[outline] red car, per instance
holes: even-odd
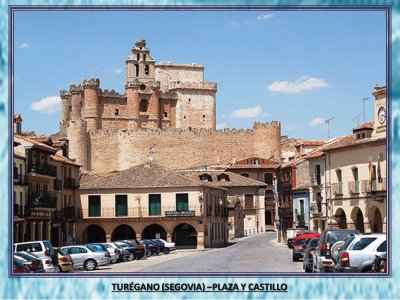
[[[297,261],[300,259],[302,259],[305,251],[305,249],[308,243],[311,239],[319,238],[321,234],[314,232],[302,232],[297,234],[295,239],[294,242],[292,252],[292,259],[293,261]]]

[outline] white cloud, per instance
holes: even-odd
[[[230,115],[230,117],[237,118],[253,118],[258,116],[262,113],[262,109],[260,105],[256,105],[258,106],[246,108],[233,111]]]
[[[316,89],[321,88],[328,88],[329,84],[324,81],[326,80],[308,76],[303,76],[293,82],[287,81],[278,81],[274,82],[267,87],[270,92],[279,92],[293,94]]]
[[[260,15],[259,15],[255,18],[260,21],[261,21],[269,19],[273,17],[273,14],[262,14]]]
[[[221,124],[216,124],[216,129],[222,129],[227,127],[227,124],[225,123],[219,123]]]
[[[123,72],[123,68],[114,68],[113,72],[116,74],[121,74]]]
[[[31,48],[31,44],[30,46],[29,44],[24,42],[25,43],[21,43],[19,46],[20,49],[26,49]]]
[[[286,130],[292,130],[297,128],[297,125],[293,124],[287,124],[285,127]]]
[[[61,100],[59,96],[50,96],[42,99],[36,102],[32,102],[30,106],[31,109],[38,111],[42,113],[49,114],[61,111]]]
[[[314,127],[322,124],[326,122],[325,121],[324,119],[320,117],[317,117],[313,119],[308,122],[309,127]]]

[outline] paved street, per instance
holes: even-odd
[[[302,262],[292,262],[291,252],[285,245],[277,244],[275,239],[276,235],[273,231],[261,234],[243,238],[238,240],[227,248],[209,249],[203,251],[191,250],[178,250],[168,255],[160,254],[160,255],[136,261],[115,264],[105,267],[101,267],[93,272],[303,272],[302,267]]]

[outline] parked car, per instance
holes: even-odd
[[[39,257],[51,257],[53,254],[53,245],[47,240],[42,240],[40,241],[34,241],[19,243],[15,243],[14,246],[14,252],[29,252],[35,254]]]
[[[362,234],[354,236],[348,244],[345,244],[339,253],[337,266],[335,268],[335,272],[358,273],[368,272],[372,271],[372,265],[376,255],[381,255],[387,251],[386,234],[380,233],[375,233],[369,234]]]
[[[387,252],[383,252],[385,253],[379,255],[375,255],[375,259],[373,260],[372,267],[372,272],[379,273],[387,273]]]
[[[146,245],[146,256],[157,255],[160,253],[160,247],[157,242],[156,242],[152,240],[147,240],[148,239],[144,240],[139,240],[139,243],[144,243],[142,244]]]
[[[110,264],[110,255],[107,250],[106,252],[102,251],[93,251],[89,248],[85,246],[65,246],[60,248],[65,251],[72,257],[74,264],[74,268],[83,268],[87,270],[87,271],[91,271],[95,269],[99,266],[104,266]]]
[[[117,261],[123,261],[128,260],[129,256],[129,251],[123,248],[115,243],[107,243],[103,244],[107,247],[108,251],[110,251],[110,246],[113,250],[114,249],[117,251],[118,255]]]
[[[106,248],[109,253],[110,253],[111,257],[111,263],[115,263],[120,260],[120,254],[121,252],[119,248],[114,245],[112,247],[111,243],[103,243],[103,244]]]
[[[161,245],[160,251],[164,252],[165,254],[169,254],[171,250],[172,251],[176,250],[175,243],[164,241],[166,240],[160,239],[154,239],[152,240],[158,242],[159,245]]]
[[[320,238],[316,249],[313,254],[313,272],[332,272],[335,266],[335,262],[332,259],[331,252],[331,248],[336,242],[345,240],[351,236],[355,234],[359,234],[359,230],[341,229],[325,229],[322,233]]]
[[[37,256],[33,254],[25,252],[15,252],[14,255],[14,259],[16,259],[28,267],[30,272],[39,273],[44,273],[45,271],[44,266],[43,268],[42,260]]]
[[[131,240],[123,240],[119,242],[123,242],[128,243],[133,245],[138,248],[137,249],[135,252],[135,259],[139,259],[143,257],[145,257],[146,249],[145,245],[141,245],[138,241],[134,239],[129,239]]]
[[[292,260],[294,261],[298,261],[298,260],[303,258],[303,255],[306,247],[309,241],[314,238],[319,238],[321,234],[314,232],[302,232],[297,234],[295,239],[294,242],[292,253]]]
[[[55,272],[55,268],[53,264],[52,257],[51,257],[54,253],[54,248],[52,244],[47,240],[42,240],[38,241],[34,241],[19,243],[14,243],[14,252],[25,252],[34,254],[39,257],[42,261],[43,266],[46,272]]]
[[[112,249],[112,250],[102,243],[90,243],[85,245],[93,251],[100,251],[107,252],[109,253],[111,258],[109,262],[114,263],[118,260],[117,259],[119,256],[115,250],[116,249]]]
[[[54,253],[52,258],[54,266],[55,266],[56,272],[65,272],[72,271],[74,266],[73,258],[69,255],[67,251],[60,248],[54,248]]]
[[[128,251],[129,252],[128,261],[132,261],[132,260],[140,258],[144,256],[145,254],[144,250],[145,251],[143,246],[140,247],[131,243],[122,241],[115,241],[114,243],[118,246],[119,246]]]
[[[30,273],[30,269],[22,262],[14,256],[13,259],[13,273]]]
[[[318,244],[319,238],[314,238],[310,240],[306,246],[303,256],[303,268],[305,271],[306,272],[312,272],[313,262],[313,254]]]

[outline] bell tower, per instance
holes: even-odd
[[[155,81],[155,62],[151,56],[149,50],[146,46],[146,41],[142,38],[140,38],[131,50],[131,52],[126,61],[126,81],[125,86],[127,98],[127,107],[128,129],[148,128],[155,129],[160,128],[160,111],[159,90],[160,86],[159,82]]]
[[[387,97],[386,86],[381,87],[377,85],[374,88],[374,92],[371,94],[373,94],[375,98],[374,113],[375,117],[374,118],[374,131],[372,135],[375,136],[386,136],[386,128],[387,114],[386,107]]]

